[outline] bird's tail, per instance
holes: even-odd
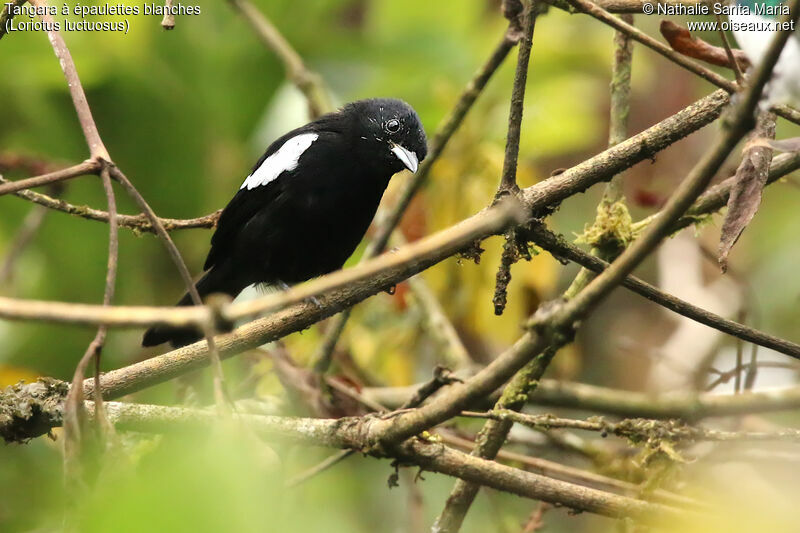
[[[168,342],[175,348],[195,342],[203,337],[203,333],[198,328],[191,326],[178,327],[165,325],[157,325],[148,329],[143,336],[142,345],[146,347],[153,346]],[[243,284],[234,276],[230,276],[224,267],[220,268],[215,266],[204,274],[202,278],[196,282],[195,286],[201,298],[213,293],[223,293],[235,298],[248,284]],[[188,306],[192,305],[191,297],[187,292],[175,306]]]

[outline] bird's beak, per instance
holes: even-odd
[[[407,169],[414,173],[417,171],[419,164],[418,158],[415,152],[409,150],[398,144],[392,143],[391,146],[391,150]]]

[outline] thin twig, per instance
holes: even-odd
[[[84,403],[83,381],[90,361],[94,359],[95,364],[94,381],[96,392],[92,394],[95,404],[95,420],[101,437],[108,438],[113,435],[113,428],[105,412],[102,394],[98,393],[100,374],[100,358],[107,334],[107,325],[100,325],[94,338],[76,367],[69,392],[64,403],[65,452],[64,457],[66,478],[73,483],[80,481],[80,465],[79,458],[82,448],[86,418]],[[114,296],[118,266],[119,244],[118,227],[116,223],[116,201],[108,168],[102,168],[101,178],[107,199],[108,209],[111,216],[109,227],[109,241],[107,267],[103,300],[103,306],[107,307],[111,305]]]
[[[635,442],[647,442],[653,439],[663,439],[671,441],[750,441],[755,440],[759,441],[776,440],[795,441],[800,440],[800,429],[786,428],[773,432],[720,431],[697,427],[674,421],[639,419],[625,419],[618,422],[611,422],[601,419],[582,420],[562,418],[549,415],[529,415],[506,409],[495,409],[487,412],[464,411],[460,414],[466,417],[508,421],[521,424],[534,429],[542,429],[546,430],[564,428],[600,432],[604,434],[611,434],[629,439]]]
[[[755,368],[774,368],[791,370],[795,372],[800,371],[800,367],[795,363],[787,363],[776,361],[765,361],[751,360],[750,362],[739,365],[737,360],[737,366],[727,371],[713,371],[717,376],[713,381],[706,386],[706,391],[711,391],[719,385],[727,383],[731,380],[741,376],[741,372],[750,372]],[[735,391],[740,392],[739,387],[734,386]]]
[[[519,155],[519,146],[521,135],[521,125],[524,108],[524,101],[533,36],[537,14],[537,5],[535,0],[528,0],[523,3],[519,0],[510,0],[504,3],[504,9],[513,12],[522,8],[521,16],[515,17],[522,20],[521,38],[518,50],[518,57],[510,102],[506,142],[501,178],[495,196],[496,200],[508,194],[515,195],[520,191],[516,180]],[[511,278],[511,267],[519,258],[516,233],[511,229],[507,234],[497,271],[494,294],[492,299],[495,315],[502,315],[507,304],[507,291]],[[449,531],[445,527],[443,531]]]
[[[99,174],[102,165],[98,160],[88,160],[68,168],[29,178],[15,181],[6,181],[0,185],[0,196],[7,194],[16,192],[24,189],[28,189],[58,182],[73,178],[91,174]]]
[[[316,465],[290,478],[286,483],[286,487],[291,488],[295,487],[303,483],[335,465],[355,453],[352,449],[338,451]]]
[[[623,286],[672,311],[708,326],[733,336],[780,352],[793,358],[800,359],[800,345],[765,333],[756,329],[712,313],[664,292],[634,276],[629,276],[622,282]],[[555,256],[573,261],[594,272],[600,272],[608,267],[608,263],[581,250],[564,239],[557,236],[541,225],[532,226],[529,236],[535,243]]]
[[[411,409],[417,407],[423,403],[427,398],[431,396],[443,387],[462,381],[461,379],[451,375],[449,371],[441,366],[437,366],[434,370],[434,377],[430,380],[422,385],[405,403],[400,406],[399,410]]]
[[[440,359],[450,368],[456,370],[470,365],[472,361],[467,350],[451,320],[449,319],[433,291],[421,276],[413,276],[407,280],[409,288],[415,302],[422,313],[426,331],[438,345],[441,351]],[[392,237],[393,246],[400,247],[408,244],[401,232],[395,232]]]
[[[461,339],[458,332],[431,288],[419,275],[407,279],[410,291],[423,316],[425,331],[438,345],[440,353],[439,360],[454,370],[469,366],[472,362],[468,352]]]
[[[48,30],[48,37],[64,74],[73,103],[75,109],[78,116],[79,122],[89,148],[92,159],[102,159],[110,163],[111,158],[100,136],[71,55],[59,31],[55,30]],[[58,28],[50,14],[44,14],[40,17],[47,22],[49,27]],[[47,7],[46,0],[31,0],[32,5]]]
[[[25,189],[12,193],[18,197],[50,209],[62,212],[82,218],[107,223],[109,219],[108,212],[91,208],[87,206],[78,206],[50,196]],[[221,210],[195,219],[175,219],[158,217],[161,223],[167,231],[201,228],[213,228],[218,220]],[[134,215],[117,214],[118,227],[129,229],[138,232],[156,233],[155,229],[144,214]],[[0,184],[16,183],[6,180],[0,176]]]
[[[175,17],[172,11],[174,3],[174,0],[165,0],[165,13],[163,17],[161,22],[161,26],[166,30],[173,30],[175,26]]]
[[[730,67],[734,72],[736,81],[738,86],[743,87],[745,81],[738,62],[731,47],[725,31],[723,29],[723,23],[720,14],[716,13],[716,18],[720,36],[725,51],[727,56]]]
[[[622,14],[637,14],[644,13],[643,6],[649,2],[646,0],[598,0],[596,4],[611,13]],[[580,11],[566,0],[545,0],[550,4],[572,14]],[[695,5],[689,0],[664,0],[659,4],[666,7]]]
[[[531,54],[532,42],[537,15],[535,0],[528,0],[525,4],[522,36],[518,48],[518,56],[510,103],[505,153],[501,179],[498,187],[497,196],[509,193],[514,195],[519,189],[516,179],[522,118],[524,107],[525,92],[528,74],[528,66]]]

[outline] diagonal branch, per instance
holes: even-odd
[[[64,74],[73,103],[75,109],[89,149],[91,158],[104,160],[110,162],[111,158],[100,136],[71,55],[59,31],[55,30],[48,30],[48,37]],[[40,17],[51,27],[59,27],[54,22],[53,18],[48,14],[44,14]],[[46,0],[31,0],[32,4],[38,6],[47,6]]]
[[[633,276],[629,276],[622,282],[623,286],[660,305],[676,313],[733,336],[774,350],[800,360],[800,345],[725,318],[700,308],[673,296]],[[599,258],[585,252],[556,235],[541,225],[534,225],[528,236],[538,245],[556,257],[568,259],[594,272],[599,273],[608,268],[608,263]]]
[[[228,0],[229,4],[245,19],[265,46],[276,54],[284,66],[287,78],[304,94],[309,106],[309,114],[314,118],[331,111],[333,106],[330,100],[329,93],[321,77],[307,67],[301,57],[273,24],[248,0]]]

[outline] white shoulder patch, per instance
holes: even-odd
[[[300,157],[320,135],[313,133],[306,133],[295,136],[289,139],[275,152],[264,160],[258,168],[250,175],[245,180],[240,188],[251,190],[256,187],[268,184],[276,179],[282,172],[294,170],[297,166]]]

